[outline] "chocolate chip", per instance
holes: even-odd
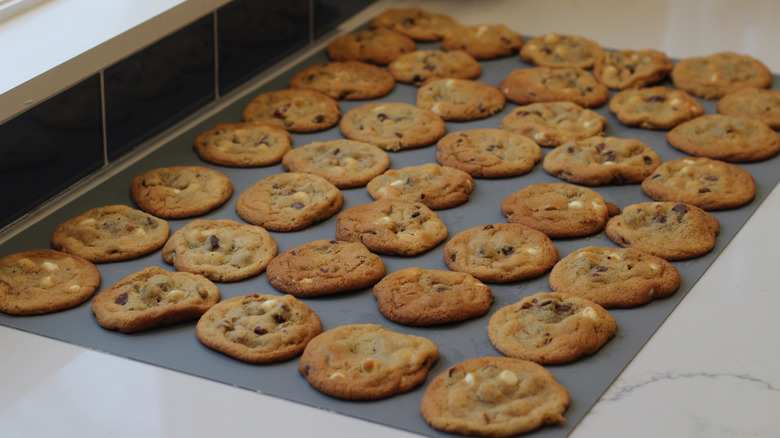
[[[656,215],[652,218],[657,222],[662,223],[662,224],[667,222],[667,219],[665,215]]]
[[[708,188],[702,188],[698,190],[698,193],[708,193],[712,191]]]
[[[552,300],[546,300],[540,303],[539,302],[539,307],[544,307],[552,303]]]
[[[128,299],[128,293],[124,293],[120,295],[115,299],[115,304],[120,305],[124,305],[127,303]]]
[[[274,184],[272,187],[274,190],[278,190],[282,189],[282,186]]]
[[[267,330],[259,326],[258,326],[253,329],[254,333],[261,336],[267,334],[268,332]]]
[[[219,242],[220,242],[218,237],[214,235],[210,235],[208,239],[212,250],[215,250],[219,248]]]
[[[594,147],[596,148],[596,149],[599,153],[602,152],[605,148],[606,147],[605,143],[600,143]]]
[[[486,225],[484,226],[483,226],[482,230],[485,230],[492,229],[495,227],[492,225]]]
[[[322,115],[317,115],[313,120],[314,123],[323,123],[325,119],[326,118]]]
[[[653,163],[653,159],[650,157],[646,155],[642,157],[644,158],[643,159],[646,165],[647,163],[648,165]]]
[[[411,213],[411,217],[414,218],[419,217],[421,213],[418,211],[414,211],[416,212]]]
[[[528,115],[531,114],[530,112],[526,111],[520,111],[515,114],[519,117],[523,117]]]
[[[388,117],[387,115],[383,113],[379,113],[377,116],[377,119],[381,122],[382,122],[388,119]]]
[[[396,131],[395,136],[398,138],[402,138],[404,137],[403,133],[397,132]]]
[[[303,209],[305,205],[303,203],[299,202],[296,202],[291,205],[292,208],[299,210]]]
[[[656,179],[660,177],[662,175],[660,174],[655,174],[650,178],[652,179]]]
[[[282,315],[277,314],[273,316],[274,320],[277,324],[281,324],[287,321],[287,319],[286,317]]]
[[[501,255],[502,253],[505,257],[506,256],[513,254],[515,250],[514,247],[510,246],[505,246],[500,249]]]
[[[704,180],[708,181],[712,181],[713,182],[719,180],[720,176],[710,175],[704,178]]]
[[[670,209],[679,215],[682,216],[686,214],[688,210],[685,204],[678,204]]]
[[[533,305],[529,302],[524,302],[521,306],[522,309],[528,309],[532,307]]]
[[[571,310],[572,306],[569,304],[559,304],[555,309],[556,312],[567,312]]]
[[[420,82],[422,81],[422,77],[418,74],[417,74],[412,77],[413,82]]]
[[[438,292],[439,293],[444,292],[448,290],[446,287],[439,287],[435,289],[434,288],[434,292]]]
[[[646,102],[663,102],[666,100],[663,96],[657,95],[651,97],[646,99]]]

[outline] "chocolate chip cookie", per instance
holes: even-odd
[[[321,321],[315,312],[305,304],[289,295],[281,296],[265,294],[251,294],[227,299],[216,304],[200,317],[196,326],[196,336],[201,343],[214,350],[247,363],[258,364],[274,363],[290,359],[301,354],[308,342],[322,331]]]
[[[611,137],[593,137],[588,139],[568,142],[557,147],[548,153],[543,160],[543,167],[546,172],[568,182],[593,186],[612,184],[617,185],[639,183],[653,171],[661,162],[660,158],[656,152],[644,143],[636,139]]]
[[[523,61],[545,67],[576,67],[586,69],[593,67],[597,59],[603,55],[603,50],[599,44],[589,39],[576,35],[566,35],[555,33],[549,33],[531,39],[524,44],[520,51],[520,56]]]
[[[427,49],[403,54],[388,64],[387,69],[396,81],[420,86],[431,80],[443,78],[474,79],[481,75],[482,71],[481,66],[476,59],[464,51],[459,50],[447,51]]]
[[[523,43],[522,35],[502,24],[482,24],[471,26],[461,26],[457,32],[448,33],[441,41],[441,48],[446,51],[457,50],[465,51],[478,60],[494,59],[518,54]]]
[[[375,65],[358,61],[335,61],[330,63],[311,66],[295,74],[289,81],[289,87],[293,89],[308,89],[318,91],[334,99],[355,100],[361,100],[378,98],[388,94],[395,88],[395,79],[387,70]]]
[[[366,186],[369,195],[375,200],[384,199],[398,199],[422,203],[434,210],[451,208],[466,202],[469,198],[474,186],[473,178],[468,173],[452,167],[442,166],[435,163],[427,163],[417,166],[410,166],[400,169],[391,169],[372,179]]]
[[[567,101],[575,103],[583,107],[590,108],[601,106],[609,99],[609,89],[599,82],[590,73],[583,69],[575,67],[535,67],[521,69],[510,72],[498,87],[509,101],[522,105],[538,102]]]
[[[198,156],[205,161],[220,165],[234,167],[254,167],[267,166],[279,163],[286,152],[290,150],[292,141],[290,133],[283,128],[263,123],[247,122],[243,123],[225,123],[217,124],[214,128],[199,135],[194,142],[194,148]]]
[[[334,61],[359,61],[382,65],[386,65],[402,54],[416,50],[416,44],[414,40],[404,34],[385,28],[359,30],[336,37],[328,43],[325,49],[330,59]]]
[[[410,8],[395,8],[389,9],[381,13],[369,23],[370,28],[374,29],[381,28],[387,28],[406,35],[416,41],[427,42],[436,41],[440,40],[454,30],[458,30],[460,26],[458,22],[451,17],[445,14],[429,11],[421,8],[414,7]]]
[[[0,312],[15,315],[33,315],[49,313],[72,308],[88,300],[100,286],[101,276],[96,266],[83,258],[48,249],[39,249],[12,254],[0,259]]]
[[[422,203],[393,199],[384,199],[351,207],[338,214],[335,236],[338,240],[363,243],[372,252],[392,255],[413,256],[426,252],[445,240],[448,233],[447,227],[435,212]]]
[[[674,266],[666,260],[635,248],[619,248],[588,246],[577,250],[565,257],[554,266],[550,273],[549,284],[553,291],[577,296],[590,300],[606,308],[628,308],[642,305],[654,299],[666,297],[675,292],[679,287],[681,280],[680,274]]]
[[[465,121],[482,119],[490,116],[500,111],[504,107],[506,100],[503,94],[494,87],[481,82],[465,79],[438,79],[429,81],[417,90],[415,106],[432,111],[448,121]]]
[[[337,398],[349,400],[373,400],[387,398],[397,394],[404,393],[422,384],[439,355],[437,346],[427,338],[399,333],[376,324],[353,324],[340,326],[322,333],[308,343],[299,362],[298,370],[312,387],[325,394]]]
[[[737,163],[761,161],[772,157],[780,153],[780,136],[765,124],[755,119],[744,117],[738,117],[719,114],[712,114],[702,116],[678,125],[667,133],[667,140],[671,146],[690,155]]]
[[[338,188],[323,178],[309,173],[290,172],[270,176],[254,184],[241,193],[236,202],[236,211],[241,218],[248,222],[270,230],[283,232],[300,230],[330,218],[340,210],[343,204],[343,195]]]
[[[282,163],[286,171],[310,173],[322,177],[341,189],[365,186],[370,180],[384,172],[391,164],[387,153],[378,147],[368,143],[343,139],[323,142],[314,142],[304,146],[293,149],[284,156]]]
[[[684,122],[700,116],[704,113],[703,105],[695,98],[685,91],[661,86],[641,88],[623,90],[615,95],[609,102],[609,108],[623,125],[654,130],[668,130]]]
[[[455,132],[445,135],[437,144],[436,160],[444,166],[452,167],[466,172],[474,178],[500,178],[520,175],[530,172],[542,158],[541,147],[528,137],[501,129],[474,129]]]
[[[481,316],[487,313],[493,301],[491,288],[467,273],[410,267],[389,274],[374,286],[373,291],[380,313],[390,320],[400,324],[412,326],[424,326],[451,323]]]
[[[490,283],[504,283],[537,277],[549,271],[558,260],[558,251],[548,236],[542,232],[521,224],[500,223],[472,227],[457,234],[446,243],[444,250],[445,263],[451,270],[468,273],[482,281]]]
[[[611,218],[605,228],[607,236],[614,242],[623,247],[633,247],[668,260],[684,260],[694,258],[707,253],[714,247],[720,226],[718,220],[704,210],[689,204],[659,201],[633,204],[623,208],[621,214]]]
[[[559,293],[538,292],[515,303],[501,308],[491,317],[488,326],[488,336],[494,347],[506,356],[528,360],[541,364],[562,364],[572,362],[582,357],[596,353],[614,336],[617,330],[617,323],[610,313],[597,303],[577,296]]]
[[[219,171],[199,166],[175,166],[154,169],[137,176],[132,180],[130,188],[131,196],[141,210],[164,219],[176,219],[187,218],[204,214],[224,204],[232,195],[233,187],[229,178]]]
[[[292,132],[315,132],[327,129],[337,124],[341,115],[340,107],[338,101],[319,91],[300,88],[265,92],[259,95],[246,106],[243,112],[243,121],[263,123],[279,127]]]
[[[584,108],[573,102],[558,101],[554,102],[543,102],[520,106],[515,108],[500,121],[500,128],[520,134],[533,139],[538,145],[548,147],[556,147],[563,143],[574,140],[581,140],[596,136],[603,135],[606,124],[606,118],[592,110]]]
[[[210,308],[220,300],[220,291],[211,281],[200,275],[184,272],[170,272],[156,266],[149,266],[138,272],[129,275],[109,288],[100,292],[95,296],[91,308],[98,322],[103,328],[128,333],[138,332],[191,320],[196,320]]]
[[[750,56],[732,52],[720,52],[707,56],[685,58],[678,62],[674,67],[670,75],[675,87],[706,99],[718,99],[727,93],[740,88],[753,87],[766,88],[772,83],[772,76],[770,70],[760,61]]]
[[[446,125],[443,119],[433,112],[419,108],[407,103],[398,102],[370,103],[355,108],[346,113],[340,122],[340,131],[348,139],[366,142],[377,146],[384,150],[395,151],[426,146],[432,144],[444,135],[446,131]]]
[[[298,297],[310,297],[356,290],[366,288],[375,284],[385,275],[385,265],[380,257],[372,253],[362,243],[320,239],[293,248],[275,257],[268,266],[266,276],[271,285],[279,291]]]
[[[780,90],[772,90],[760,88],[743,88],[738,90],[727,93],[717,102],[717,109],[719,113],[734,116],[745,116],[755,118],[766,124],[771,128],[775,130],[780,130]]]
[[[598,57],[594,66],[594,76],[602,83],[611,89],[622,90],[629,88],[639,88],[656,83],[666,78],[673,68],[672,62],[664,52],[651,49],[629,50],[605,51]]]

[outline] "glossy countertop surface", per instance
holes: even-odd
[[[780,320],[775,309],[780,308],[777,268],[780,263],[780,236],[775,222],[780,215],[780,191],[776,187],[649,341],[572,433],[572,437],[637,436],[771,437],[780,435]],[[332,413],[139,362],[0,326],[0,435],[11,437],[67,436],[159,436],[182,437],[243,435],[411,437],[407,432]],[[449,14],[464,24],[501,22],[528,36],[554,31],[585,36],[609,48],[655,48],[674,58],[704,55],[727,50],[749,54],[763,61],[775,74],[780,73],[780,54],[775,45],[780,39],[780,3],[773,1],[715,1],[523,0],[433,1],[380,1],[344,26],[344,32],[389,7],[418,6]]]

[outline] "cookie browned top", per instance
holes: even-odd
[[[429,49],[425,50],[417,50],[400,56],[387,65],[388,72],[399,82],[421,85],[430,80],[444,78],[473,79],[481,75],[482,70],[479,62],[466,52],[461,50],[445,51]]]
[[[371,251],[383,254],[410,256],[418,255],[431,249],[446,239],[448,231],[446,226],[435,212],[423,204],[399,199],[385,199],[357,205],[345,210],[338,215],[335,237],[339,240],[362,243]]]
[[[170,228],[166,221],[139,210],[123,205],[110,205],[91,209],[57,226],[52,237],[52,244],[55,249],[84,258],[94,263],[110,262],[133,259],[150,253],[162,247],[168,239]]]
[[[719,113],[734,116],[745,116],[755,118],[761,121],[776,130],[780,129],[780,90],[772,90],[760,88],[743,88],[738,90],[730,92],[723,96],[717,103],[717,109]]]
[[[498,88],[506,96],[507,100],[522,105],[538,102],[566,101],[573,102],[583,107],[590,108],[597,107],[605,103],[609,97],[609,91],[607,87],[596,80],[594,76],[585,70],[577,67],[536,67],[520,69],[510,72],[504,80],[500,82]]]
[[[641,305],[653,299],[666,297],[678,289],[681,279],[680,274],[674,266],[666,260],[635,248],[617,248],[588,246],[575,251],[558,262],[550,272],[549,283],[553,291],[578,296],[592,301],[604,307],[610,308],[614,307],[625,308]]]
[[[420,87],[416,95],[415,106],[432,111],[448,121],[466,121],[486,118],[498,112],[504,107],[506,100],[503,94],[494,87],[480,82],[467,79],[449,79],[434,79]]]
[[[378,282],[385,275],[385,265],[380,257],[372,253],[362,243],[320,239],[293,248],[275,257],[268,266],[266,275],[271,285],[279,291],[298,297],[318,296],[366,288]]]
[[[0,312],[17,315],[32,315],[49,313],[74,307],[89,299],[99,286],[101,279],[100,273],[95,265],[83,258],[48,249],[41,249],[12,254],[0,259]]]
[[[156,266],[149,266],[140,271],[129,275],[109,288],[102,291],[95,296],[92,305],[92,310],[101,326],[107,329],[128,333],[137,332],[190,320],[197,319],[219,300],[220,296],[219,288],[203,276],[186,272],[170,272]]]
[[[744,117],[738,117],[719,114],[711,114],[702,116],[678,125],[667,133],[667,140],[673,147],[693,156],[710,158],[730,162],[753,162],[770,158],[780,153],[780,136],[765,124],[755,119]]]
[[[563,101],[533,103],[514,108],[511,113],[503,118],[500,123],[500,128],[529,137],[541,146],[554,147],[571,140],[581,140],[603,134],[606,124],[606,118],[592,110],[584,108],[576,103]]]
[[[426,146],[436,141],[446,133],[446,125],[443,119],[433,112],[419,108],[407,103],[397,102],[387,102],[385,103],[369,103],[355,108],[346,113],[340,123],[340,130],[346,138],[373,144],[385,150],[395,151]]]
[[[658,82],[665,78],[673,68],[672,62],[664,52],[650,49],[637,50],[604,51],[594,64],[594,76],[602,83],[611,89],[621,90],[629,88],[639,88]]]
[[[323,142],[315,142],[293,149],[285,155],[282,161],[285,170],[293,172],[301,172],[314,174],[324,178],[339,188],[349,188],[365,186],[370,180],[384,172],[390,165],[388,154],[377,146],[363,142],[342,139]]]
[[[279,296],[264,294],[250,294],[224,300],[211,307],[199,320],[196,326],[196,336],[201,343],[219,352],[247,363],[260,364],[279,362],[299,355],[311,339],[322,331],[320,318],[307,305],[289,295]]]
[[[444,14],[425,10],[420,8],[413,7],[411,8],[397,8],[389,9],[383,12],[370,22],[369,26],[373,29],[380,28],[387,28],[406,35],[415,40],[427,42],[440,40],[454,30],[457,30],[460,26],[458,22],[449,16]]]
[[[707,158],[688,157],[665,162],[658,166],[653,173],[644,180],[641,185],[642,191],[656,201],[670,201],[681,202],[694,205],[706,210],[717,210],[738,207],[750,202],[754,198],[756,191],[756,184],[751,174],[738,166],[721,161]]]
[[[338,188],[321,177],[306,173],[291,172],[270,176],[254,184],[240,194],[236,202],[236,211],[241,218],[248,222],[273,231],[293,231],[302,229],[329,218],[338,212],[343,204],[343,195]]]
[[[662,130],[670,129],[679,124],[697,117],[704,113],[703,107],[698,100],[683,90],[669,88],[664,86],[657,86],[653,87],[641,88],[623,90],[612,97],[609,103],[609,108],[623,124],[647,129]]]
[[[458,169],[433,163],[428,163],[417,166],[410,166],[400,169],[390,169],[370,181],[366,186],[368,192],[373,199],[400,199],[408,201],[420,202],[435,210],[450,208],[466,202],[469,198],[474,186],[473,178],[467,173]]]
[[[271,124],[292,132],[313,132],[327,129],[337,124],[341,115],[339,102],[320,91],[298,88],[266,92],[259,95],[246,106],[242,116],[244,121]]]
[[[350,400],[369,400],[380,399],[407,392],[421,384],[427,376],[429,370],[438,358],[439,354],[437,346],[427,338],[399,333],[376,324],[353,324],[340,326],[324,332],[312,339],[306,347],[299,363],[298,370],[314,388],[332,397]]]
[[[441,43],[442,49],[447,51],[454,50],[463,50],[479,60],[491,59],[509,56],[519,53],[523,43],[522,35],[502,24],[482,24],[471,26],[462,26],[457,32],[453,32],[445,36]]]
[[[608,217],[608,210],[603,197],[593,190],[585,187],[564,183],[538,183],[524,188],[504,198],[501,204],[501,210],[509,222],[524,224],[541,231],[553,238],[585,236],[601,231],[606,224]]]
[[[436,160],[444,165],[465,171],[473,177],[492,178],[499,178],[520,175],[530,172],[542,158],[541,148],[531,139],[522,135],[499,129],[474,129],[450,133],[437,142]]]
[[[194,142],[194,148],[199,157],[206,161],[224,166],[241,167],[249,167],[266,166],[278,163],[291,147],[292,138],[288,131],[277,126],[261,123],[245,122],[243,123],[222,123],[199,135]]]
[[[598,43],[578,35],[564,35],[556,33],[549,33],[534,38],[526,42],[520,50],[520,57],[525,61],[539,66],[550,67],[577,67],[586,69],[593,67],[597,59],[602,56],[603,50]]]
[[[232,183],[227,176],[218,171],[200,166],[175,166],[154,169],[137,176],[131,182],[131,195],[140,209],[161,218],[168,219],[175,219],[186,218],[203,214],[221,205],[228,200],[232,193],[233,189]]]
[[[564,422],[563,414],[571,401],[567,389],[559,384],[550,372],[537,363],[520,359],[503,357],[480,357],[466,360],[447,369],[432,380],[423,396],[421,403],[421,415],[436,430],[464,435],[474,435],[500,437],[512,436],[535,430],[543,426]]]
[[[335,61],[330,63],[311,66],[295,74],[289,81],[290,88],[297,89],[309,89],[319,91],[334,99],[355,100],[372,99],[384,96],[391,92],[395,86],[395,79],[387,70],[375,65],[358,61]]]
[[[359,61],[382,65],[387,64],[402,54],[416,50],[416,44],[414,40],[404,34],[385,28],[359,30],[338,36],[331,40],[326,47],[326,52],[332,61]]]
[[[605,228],[607,236],[614,242],[623,247],[633,247],[668,260],[682,260],[694,258],[709,252],[714,246],[719,230],[719,223],[716,218],[699,207],[682,203],[660,201],[634,204],[623,208],[621,214],[611,218]]]
[[[390,320],[400,324],[415,326],[424,326],[449,323],[482,316],[489,310],[494,298],[490,288],[469,274],[445,270],[424,269],[417,267],[410,267],[389,274],[373,287],[373,293],[377,301],[378,310]]]
[[[277,253],[277,243],[264,228],[227,219],[213,220],[198,219],[188,223],[173,234],[162,249],[162,257],[165,262],[173,265],[177,270],[200,274],[213,281],[237,281],[260,274]]]
[[[656,152],[644,143],[636,139],[628,139],[613,137],[593,137],[588,139],[568,142],[557,147],[548,153],[543,160],[543,169],[549,173],[568,182],[595,186],[609,184],[624,184],[639,183],[653,171],[661,162],[660,158]]]
[[[550,238],[542,232],[521,224],[500,223],[476,226],[460,232],[447,242],[444,249],[444,261],[451,270],[468,273],[482,281],[492,283],[503,283],[537,277],[548,271],[558,260],[558,252]]]
[[[678,62],[674,67],[671,73],[671,78],[676,88],[682,89],[695,95],[707,99],[717,99],[729,92],[740,88],[751,87],[766,88],[772,83],[772,76],[770,70],[760,61],[750,56],[731,52],[720,52],[707,56],[686,58]]]
[[[542,364],[560,364],[572,362],[584,356],[594,354],[614,336],[617,330],[617,323],[610,313],[597,303],[577,296],[559,293],[539,292],[500,309],[491,317],[488,326],[489,339],[496,349],[506,356],[533,361]]]

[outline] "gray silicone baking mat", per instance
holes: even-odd
[[[67,311],[32,317],[16,317],[0,313],[0,324],[255,391],[425,435],[448,436],[429,427],[419,415],[419,402],[428,382],[439,373],[468,358],[500,355],[488,340],[486,326],[494,311],[538,291],[550,291],[546,275],[532,280],[491,286],[496,299],[488,315],[460,323],[424,328],[405,327],[386,320],[378,312],[370,287],[356,292],[303,300],[322,318],[324,330],[351,323],[377,323],[397,331],[428,337],[438,345],[441,355],[424,384],[413,391],[375,402],[349,402],[328,397],[311,388],[298,372],[296,359],[273,365],[249,365],[210,350],[198,342],[194,333],[195,322],[128,335],[102,329],[91,314],[89,302]],[[766,161],[740,165],[753,174],[758,188],[756,197],[750,204],[734,210],[714,212],[722,227],[715,248],[708,254],[690,261],[673,262],[682,275],[682,284],[674,295],[636,308],[611,310],[618,323],[618,334],[596,354],[566,365],[547,367],[570,392],[572,401],[562,425],[541,428],[528,436],[565,436],[571,431],[656,330],[778,182],[777,157]],[[270,175],[284,172],[281,165],[246,169],[222,167],[202,162],[191,149],[194,137],[218,123],[237,122],[245,105],[260,92],[285,88],[290,76],[305,67],[329,61],[321,51],[268,82],[255,86],[214,115],[207,116],[147,156],[5,242],[0,249],[0,257],[26,250],[50,247],[50,237],[56,225],[91,208],[111,204],[135,205],[129,195],[129,182],[136,175],[157,167],[176,165],[205,165],[227,174],[234,184],[234,195],[224,206],[200,218],[241,220],[234,211],[236,197],[250,185]],[[539,163],[530,174],[502,179],[477,179],[470,200],[459,207],[437,211],[452,236],[472,226],[507,222],[499,207],[504,197],[534,183],[560,181],[544,172]],[[609,119],[605,135],[639,139],[654,149],[665,161],[685,156],[667,144],[664,131],[633,130],[620,124],[605,105],[595,110]],[[101,290],[150,264],[174,270],[162,261],[160,251],[136,260],[98,265],[102,276]],[[281,252],[318,238],[334,239],[336,216],[302,231],[273,234]],[[412,266],[433,269],[445,269],[441,245],[422,255],[411,258],[383,256],[388,273]],[[530,67],[514,57],[482,62],[481,82],[496,86],[512,70]],[[263,274],[237,283],[218,283],[223,298],[256,292],[277,294]],[[609,201],[621,206],[649,200],[636,185],[594,187]],[[435,161],[435,145],[390,154],[392,169]],[[576,249],[589,245],[618,247],[601,233],[584,238],[553,240],[562,258]],[[498,128],[500,120],[517,106],[509,102],[501,112],[481,121],[448,124],[448,132],[478,128]],[[311,142],[342,138],[337,126],[315,134],[293,134],[293,147],[302,146]],[[416,87],[399,83],[393,93],[376,101],[414,102]],[[372,200],[364,188],[344,189],[345,209]],[[342,114],[367,101],[341,101]],[[190,220],[170,220],[172,233]],[[715,101],[703,101],[706,113],[715,113]],[[438,48],[438,44],[421,44],[418,48]]]

